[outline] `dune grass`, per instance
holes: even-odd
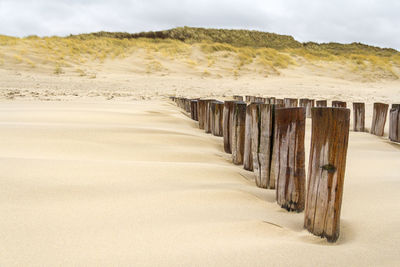
[[[131,57],[143,57],[146,73],[156,73],[168,70],[163,64],[164,60],[176,62],[192,69],[199,67],[205,69],[203,76],[212,76],[210,68],[217,70],[222,63],[228,64],[233,76],[238,77],[244,72],[254,68],[263,73],[272,73],[279,74],[280,70],[293,66],[307,63],[316,64],[333,63],[344,68],[353,73],[363,75],[370,72],[377,73],[376,77],[397,79],[399,75],[400,63],[400,53],[393,49],[379,48],[358,43],[348,44],[329,43],[325,44],[309,43],[300,43],[290,36],[255,31],[237,30],[221,30],[183,27],[165,31],[134,34],[101,32],[89,34],[73,35],[66,37],[43,37],[31,36],[20,38],[0,35],[0,66],[16,64],[32,68],[47,66],[55,74],[59,75],[65,73],[70,69],[82,77],[86,76],[86,72],[81,70],[93,63],[102,64],[107,60],[116,60]]]

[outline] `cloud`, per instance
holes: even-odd
[[[117,1],[93,0],[60,0],[56,1],[46,0],[0,0],[0,34],[23,36],[34,34],[39,35],[63,35],[104,30],[109,31],[121,31],[134,32],[165,29],[180,26],[192,26],[222,28],[237,28],[254,29],[292,35],[300,41],[312,41],[325,42],[334,41],[347,43],[352,42],[362,42],[375,45],[400,49],[399,27],[400,23],[400,1],[392,0],[338,0],[334,1],[322,0],[250,0],[244,1],[228,0],[172,0],[168,1],[154,0],[121,0]]]

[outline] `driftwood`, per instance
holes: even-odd
[[[198,115],[197,110],[198,100],[192,100],[190,101],[191,107],[191,119],[197,121],[198,119]]]
[[[365,130],[365,104],[363,103],[353,103],[353,130],[356,132],[364,132]]]
[[[231,145],[232,153],[232,160],[234,164],[238,165],[243,164],[244,150],[245,133],[246,115],[246,103],[242,101],[235,102],[233,107],[232,132],[232,147]]]
[[[300,212],[304,210],[305,200],[305,151],[304,147],[305,127],[305,115],[304,108],[280,108],[275,110],[275,120],[273,150],[271,164],[270,179],[276,181],[276,197],[278,205],[290,211],[295,211]]]
[[[233,109],[234,103],[237,101],[225,101],[224,103],[223,118],[223,133],[224,147],[224,151],[227,153],[232,153],[231,147],[232,143],[231,138],[232,140],[232,132],[231,134],[232,128]]]
[[[306,229],[315,235],[327,238],[329,242],[334,242],[338,239],[340,230],[340,216],[343,188],[349,132],[350,110],[342,108],[312,108],[312,124],[311,145],[309,162],[308,183],[304,225]]]
[[[271,155],[273,147],[273,136],[274,116],[275,106],[268,104],[258,104],[257,107],[252,110],[252,133],[251,144],[253,159],[253,170],[255,174],[256,179],[256,186],[263,188],[268,188],[275,189],[275,181],[270,179],[270,173]]]
[[[327,100],[317,100],[316,103],[316,107],[327,107]]]
[[[291,107],[297,107],[298,105],[298,99],[292,98],[284,98],[284,103],[286,108]]]
[[[299,106],[305,108],[306,113],[306,117],[309,118],[311,118],[311,108],[314,107],[314,100],[312,99],[304,98],[299,100]]]
[[[246,122],[245,131],[244,152],[244,156],[243,161],[244,169],[246,170],[253,171],[253,158],[251,150],[251,146],[252,128],[252,121],[253,123],[252,114],[255,113],[253,110],[257,108],[257,103],[251,103],[247,106],[246,111]]]
[[[373,116],[371,128],[371,134],[373,134],[379,136],[383,136],[384,134],[384,130],[389,106],[388,104],[380,103],[374,103]]]
[[[347,107],[347,103],[342,101],[332,101],[332,107],[346,108]]]
[[[391,111],[390,109],[389,126],[389,139],[394,142],[400,142],[400,105],[396,104],[393,104],[392,107]]]
[[[234,95],[233,98],[234,100],[239,101],[243,101],[243,96],[238,95]]]

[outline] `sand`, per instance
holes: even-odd
[[[230,155],[224,153],[222,139],[208,135],[169,101],[160,99],[135,101],[130,97],[106,101],[104,96],[90,98],[81,95],[68,97],[67,101],[41,101],[34,97],[19,97],[12,101],[1,101],[0,109],[0,266],[395,266],[400,264],[399,248],[400,242],[399,176],[400,146],[382,138],[365,133],[350,132],[350,136],[341,220],[341,235],[337,243],[331,244],[303,230],[303,213],[297,214],[289,213],[276,205],[274,191],[260,189],[255,186],[253,174],[231,164]],[[383,93],[377,94],[377,98],[399,97],[391,87],[383,85]],[[361,82],[352,88],[348,82],[343,82],[349,97],[362,87]],[[21,82],[18,91],[31,90],[34,85]],[[310,121],[308,121],[306,140],[307,155],[310,141]],[[280,94],[289,94],[294,88],[288,78],[288,89]],[[3,89],[13,87],[3,81]],[[53,89],[54,94],[61,98],[59,90]],[[329,83],[325,83],[325,92],[329,92]],[[226,81],[227,87],[236,82]],[[367,127],[371,123],[368,114]],[[367,95],[372,94],[370,86]]]

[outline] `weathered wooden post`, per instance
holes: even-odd
[[[270,178],[271,157],[273,146],[273,138],[274,116],[275,106],[270,104],[258,104],[256,108],[253,109],[252,118],[253,119],[252,126],[252,134],[251,143],[253,159],[253,170],[255,174],[256,179],[256,183],[257,187],[275,189],[275,181]]]
[[[199,107],[198,111],[198,115],[199,127],[200,129],[204,129],[204,125],[206,117],[206,104],[207,100],[203,99],[199,99],[198,102],[198,107]]]
[[[233,98],[234,100],[239,101],[243,101],[243,96],[238,95],[234,95]]]
[[[295,211],[300,212],[304,210],[305,200],[305,151],[304,147],[305,129],[305,110],[301,107],[296,108],[279,108],[275,110],[275,122],[273,148],[270,179],[276,181],[276,197],[278,205],[290,211]]]
[[[191,100],[190,103],[191,107],[190,111],[191,109],[191,119],[197,121],[198,121],[198,117],[197,108],[198,100]]]
[[[346,108],[347,106],[346,102],[340,101],[332,101],[332,107]]]
[[[233,106],[236,101],[225,101],[224,103],[223,118],[223,131],[224,151],[227,153],[232,153],[231,147],[232,143],[232,132],[231,134],[232,128],[233,108]]]
[[[257,102],[266,103],[267,99],[263,97],[255,97],[255,101],[253,102]]]
[[[354,102],[353,105],[353,130],[356,132],[364,132],[365,130],[365,105],[364,103],[360,103]]]
[[[244,150],[245,133],[246,117],[246,110],[247,104],[242,101],[238,101],[234,103],[233,112],[232,136],[232,160],[234,164],[238,165],[243,164]]]
[[[327,107],[327,100],[317,100],[316,103],[316,107]]]
[[[211,107],[211,103],[216,100],[214,99],[207,99],[206,102],[205,118],[204,129],[206,133],[211,133],[212,124]]]
[[[304,225],[306,229],[315,235],[327,238],[329,242],[334,242],[338,239],[340,230],[340,216],[346,161],[346,157],[348,144],[350,113],[350,109],[340,108],[312,108],[312,126],[311,145],[309,163],[308,182]]]
[[[303,98],[304,99],[300,99],[299,105],[300,107],[304,107],[306,111],[306,116],[307,118],[311,118],[311,108],[314,107],[314,101],[313,99]]]
[[[265,103],[268,104],[275,104],[276,102],[276,98],[274,97],[270,97],[266,98],[266,99]]]
[[[285,107],[297,107],[298,105],[298,99],[292,98],[284,98],[284,101]]]
[[[391,110],[390,109],[389,128],[389,139],[394,142],[400,142],[400,105],[398,104],[393,104]]]
[[[245,98],[247,103],[250,103],[255,102],[255,96],[246,96],[246,98]]]
[[[384,134],[384,130],[389,106],[388,104],[380,103],[374,103],[373,116],[371,130],[371,134],[373,134],[379,136],[383,136]]]
[[[275,99],[275,102],[276,108],[283,107],[285,106],[284,99]]]
[[[212,123],[211,121],[212,126],[211,129],[211,133],[215,136],[222,136],[222,128],[223,108],[223,102],[219,101],[212,101],[211,105],[211,109],[212,113],[211,116]]]
[[[244,152],[244,156],[243,161],[244,169],[247,170],[252,171],[253,169],[253,156],[251,150],[252,127],[253,120],[251,115],[256,113],[253,110],[257,108],[257,103],[253,102],[248,105],[246,109],[246,122],[245,131]]]

